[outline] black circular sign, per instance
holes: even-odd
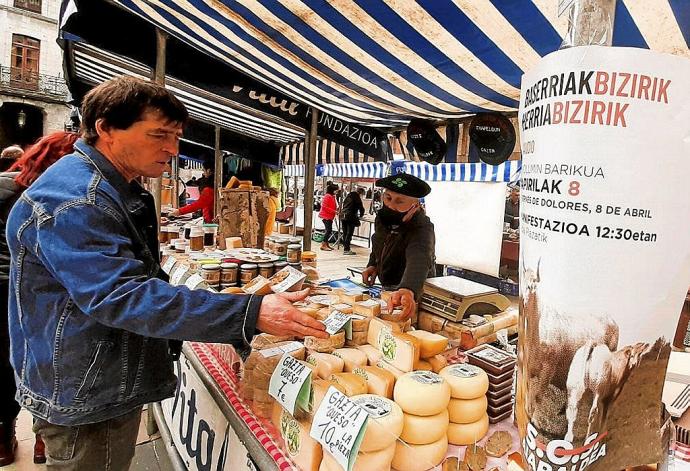
[[[435,165],[443,161],[446,153],[447,147],[445,142],[436,130],[434,124],[430,121],[416,118],[411,120],[408,126],[407,133],[408,139],[412,144],[421,160],[428,163]]]
[[[510,120],[502,114],[496,113],[480,113],[473,118],[469,130],[470,144],[477,153],[480,159],[487,164],[498,165],[508,160],[514,148],[516,140],[515,130]]]

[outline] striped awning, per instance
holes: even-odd
[[[368,163],[334,164],[317,165],[316,170],[316,176],[323,177],[348,178],[361,178],[376,179],[386,177],[388,170],[388,164],[381,162],[371,162]]]
[[[246,0],[112,0],[117,4],[153,23],[179,39],[221,60],[253,78],[299,101],[350,122],[379,126],[403,125],[413,116],[444,120],[482,111],[512,111],[517,110],[521,76],[543,56],[558,49],[567,30],[567,14],[557,18],[558,1],[554,0],[356,0],[352,1],[288,0],[274,1]],[[690,57],[690,14],[687,0],[617,0],[613,45],[646,48]]]
[[[305,177],[305,165],[286,165],[283,169],[283,175],[286,177]]]
[[[483,163],[443,163],[435,165],[420,162],[400,161],[392,162],[392,174],[404,172],[415,176],[423,180],[428,181],[471,182],[515,182],[519,180],[521,167],[521,160],[512,160],[496,166]]]
[[[358,152],[325,139],[321,139],[317,141],[316,151],[317,155],[316,165],[335,163],[356,163],[373,162],[374,159],[362,153]],[[281,160],[285,165],[304,164],[305,142],[299,142],[282,147],[280,152]]]
[[[301,129],[278,118],[248,109],[240,104],[177,80],[173,77],[166,77],[166,86],[185,104],[191,117],[206,122],[217,125],[242,135],[266,142],[286,143],[305,138]],[[76,77],[83,81],[96,85],[117,76],[125,74],[145,79],[151,77],[151,69],[145,65],[122,56],[116,55],[85,43],[74,43],[74,65]]]

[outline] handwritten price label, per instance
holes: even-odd
[[[177,262],[177,260],[173,257],[169,255],[162,266],[163,271],[164,271],[168,274],[170,274]]]
[[[273,373],[270,380],[269,387],[269,395],[273,397],[288,411],[293,415],[298,407],[304,410],[308,410],[311,390],[311,369],[307,365],[292,357],[289,353],[285,353]]]
[[[347,339],[350,340],[352,339],[352,327],[351,316],[336,310],[334,310],[323,322],[326,327],[326,332],[332,335],[343,329],[345,330]]]
[[[185,276],[188,272],[188,268],[183,265],[179,265],[172,271],[172,275],[170,277],[170,283],[173,285],[179,285],[181,281]]]
[[[369,415],[363,408],[352,401],[345,395],[331,386],[328,390],[322,402],[315,415],[310,432],[310,436],[319,442],[336,460],[346,471],[351,471],[356,459],[359,448],[365,432]]]

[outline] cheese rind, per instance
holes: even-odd
[[[340,331],[325,339],[309,336],[304,337],[304,344],[307,349],[323,353],[332,353],[335,349],[343,347],[345,343],[345,331]]]
[[[419,360],[419,340],[404,333],[392,333],[386,330],[381,330],[378,341],[383,360],[389,363],[398,369],[405,372],[413,371],[415,365]]]
[[[433,369],[431,365],[428,361],[421,359],[415,364],[414,369],[416,371],[433,371]]]
[[[396,377],[392,372],[376,366],[363,366],[354,369],[353,372],[363,377],[367,382],[368,394],[374,394],[391,399],[393,396],[393,389],[396,381]]]
[[[360,452],[372,452],[381,450],[387,448],[397,440],[403,429],[403,413],[400,407],[396,403],[389,399],[372,394],[364,394],[351,397],[352,401],[364,409],[369,415],[365,433],[360,446]]]
[[[450,386],[442,377],[432,372],[420,371],[415,371],[405,374],[397,379],[394,389],[394,399],[401,407],[405,413],[421,416],[429,416],[438,414],[447,409],[450,398]]]
[[[396,442],[396,449],[394,457],[392,461],[392,467],[399,471],[424,471],[433,468],[442,462],[448,450],[448,442],[445,436],[432,443],[424,445],[420,445],[408,444],[402,441]]]
[[[433,372],[438,373],[444,368],[449,365],[448,364],[446,357],[442,355],[437,355],[426,359],[431,366]]]
[[[376,318],[372,318],[369,325],[368,331],[368,335],[367,340],[369,344],[379,349],[379,337],[382,330],[386,329],[394,333],[402,333],[404,329],[402,325],[398,323],[389,322]]]
[[[451,399],[448,408],[450,420],[452,422],[465,424],[479,421],[487,412],[488,402],[487,398],[485,395],[478,398],[466,400],[464,399]]]
[[[314,415],[324,398],[330,386],[332,386],[344,394],[346,393],[345,388],[340,384],[334,381],[320,379],[312,381],[312,388],[310,398],[310,414]]]
[[[406,443],[419,445],[432,443],[446,436],[449,423],[449,417],[448,410],[443,410],[438,414],[431,416],[418,416],[405,413],[403,416],[403,429],[400,438]]]
[[[364,331],[358,332],[353,330],[351,339],[346,339],[345,345],[349,347],[358,347],[367,344],[368,331]]]
[[[479,441],[487,434],[489,426],[489,419],[487,414],[484,414],[480,420],[472,423],[466,424],[450,423],[448,430],[448,442],[455,445],[470,445]]]
[[[443,369],[439,374],[447,380],[451,388],[452,397],[458,399],[474,399],[485,395],[488,390],[489,382],[487,374],[481,368],[467,364],[454,364]]]
[[[381,359],[381,354],[379,350],[375,347],[371,345],[365,344],[367,345],[363,345],[356,347],[360,350],[366,354],[368,361],[368,365],[372,366],[377,364]]]
[[[284,430],[281,430],[287,452],[300,470],[309,471],[318,471],[322,458],[322,448],[320,444],[310,436],[311,423],[308,421],[291,418],[286,421]]]
[[[398,379],[402,376],[406,374],[406,373],[400,370],[381,359],[375,366],[377,366],[392,373],[395,376],[396,380]]]
[[[448,343],[448,338],[422,330],[415,330],[407,332],[407,334],[419,339],[421,344],[420,351],[420,357],[424,359],[435,356],[446,350]]]
[[[311,352],[307,357],[306,362],[315,366],[315,375],[322,379],[327,379],[333,374],[342,372],[345,364],[343,358],[327,353]]]
[[[348,372],[352,372],[355,368],[367,365],[367,358],[365,354],[359,350],[355,348],[339,348],[334,351],[333,354],[335,356],[343,359],[344,363],[344,367],[342,371]]]
[[[381,305],[379,301],[374,299],[370,299],[368,300],[354,303],[352,306],[352,310],[353,314],[358,314],[363,316],[372,317],[377,317],[381,312]]]
[[[367,393],[367,385],[366,380],[362,377],[353,373],[343,372],[345,373],[337,373],[330,376],[329,380],[336,382],[344,388],[344,393],[349,397]]]

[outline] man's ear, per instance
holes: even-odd
[[[106,122],[102,117],[96,120],[95,126],[96,130],[99,137],[99,139],[106,143],[112,142],[112,127],[108,126]]]

